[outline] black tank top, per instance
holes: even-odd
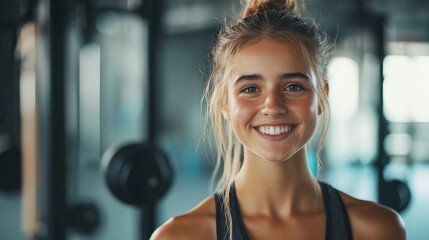
[[[325,240],[352,240],[352,233],[346,208],[337,190],[328,184],[319,181],[319,185],[321,186],[324,203],[326,217],[325,236]],[[230,197],[230,203],[233,225],[233,240],[250,240],[246,232],[240,211],[234,184],[231,186]],[[226,224],[224,209],[222,208],[223,202],[222,195],[219,193],[215,193],[216,211],[216,224],[217,240],[224,240],[229,239],[229,233]],[[286,235],[284,239],[288,239]]]

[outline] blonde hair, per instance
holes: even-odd
[[[212,50],[212,64],[211,73],[205,90],[203,99],[206,103],[206,127],[213,131],[217,152],[217,159],[213,175],[213,182],[222,169],[222,174],[216,187],[217,191],[224,190],[222,194],[227,224],[229,230],[229,238],[232,239],[232,221],[230,212],[229,197],[230,189],[234,179],[241,167],[242,161],[242,146],[235,136],[229,123],[224,119],[222,112],[227,105],[227,79],[235,58],[249,43],[267,38],[289,42],[302,51],[317,78],[317,95],[323,123],[321,135],[316,153],[318,171],[320,167],[320,153],[324,143],[329,124],[330,111],[327,94],[325,90],[326,68],[329,58],[330,47],[325,34],[320,31],[317,24],[302,17],[298,3],[293,0],[279,0],[275,1],[265,0],[248,0],[241,14],[237,19],[224,24],[220,31],[216,42]]]

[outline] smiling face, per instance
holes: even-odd
[[[316,80],[302,53],[290,43],[264,39],[256,43],[250,44],[241,51],[233,67],[228,79],[228,103],[223,112],[224,116],[230,123],[237,138],[244,147],[245,158],[259,157],[269,161],[285,161],[299,152],[306,154],[304,147],[314,133],[317,123],[318,108],[316,90]]]

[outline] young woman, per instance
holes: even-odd
[[[173,218],[156,230],[151,239],[156,240],[181,239],[278,239],[344,240],[351,239],[360,240],[405,239],[404,225],[397,213],[383,206],[351,197],[314,178],[307,167],[306,156],[306,146],[314,134],[318,123],[323,128],[318,148],[320,152],[329,119],[328,88],[325,71],[328,59],[326,41],[316,25],[299,16],[297,4],[292,0],[274,1],[261,0],[255,1],[249,0],[240,18],[222,28],[213,51],[212,73],[205,94],[208,106],[208,113],[219,151],[217,169],[223,168],[218,193],[206,199],[186,214]]]

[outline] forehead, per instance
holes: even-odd
[[[284,41],[278,41],[270,39],[263,39],[256,42],[250,42],[236,55],[232,65],[231,66],[231,75],[240,74],[278,72],[278,73],[293,72],[300,72],[310,74],[310,67],[302,51],[292,43]]]

